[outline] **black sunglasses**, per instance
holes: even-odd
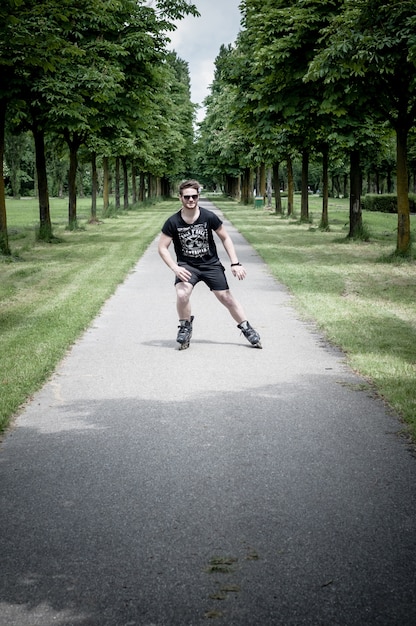
[[[189,201],[192,197],[192,200],[196,201],[198,198],[198,194],[194,195],[185,195],[183,196],[185,200]]]

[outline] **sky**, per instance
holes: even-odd
[[[170,48],[175,50],[179,57],[188,63],[191,82],[191,102],[202,105],[204,99],[210,92],[209,88],[213,81],[214,75],[214,64],[222,44],[226,45],[234,43],[240,28],[240,21],[241,17],[239,9],[240,0],[191,0],[196,5],[201,16],[196,18],[191,16],[186,17],[177,23],[177,30],[169,34],[171,41]],[[204,110],[200,109],[197,114],[197,122],[204,118]]]

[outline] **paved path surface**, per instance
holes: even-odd
[[[241,236],[229,227],[249,276],[242,284],[230,277],[231,286],[261,334],[264,350],[251,349],[225,310],[202,284],[193,295],[195,322],[191,349],[177,351],[173,274],[161,263],[154,243],[39,394],[35,395],[0,448],[0,625],[7,626],[192,626],[212,622],[227,625],[414,625],[416,621],[416,461],[405,439],[399,436],[401,424],[346,366],[342,354],[327,345],[312,326],[298,320],[288,295]]]

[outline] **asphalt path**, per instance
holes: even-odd
[[[248,318],[261,334],[263,351],[250,347],[225,309],[203,284],[197,286],[193,295],[194,333],[190,350],[178,351],[176,342],[177,322],[172,272],[161,262],[154,242],[40,392],[27,404],[0,447],[0,625],[10,626],[190,626],[212,622],[227,625],[412,625],[416,624],[416,460],[399,420],[372,392],[366,382],[347,367],[344,355],[325,341],[313,325],[300,319],[287,292],[239,233],[225,221],[248,273],[246,281],[236,281],[227,270],[232,290],[246,308]]]

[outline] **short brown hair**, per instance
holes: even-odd
[[[187,180],[182,182],[179,187],[179,194],[182,195],[183,190],[187,188],[191,188],[195,189],[198,193],[199,194],[201,186],[199,182],[193,179],[189,180]]]

